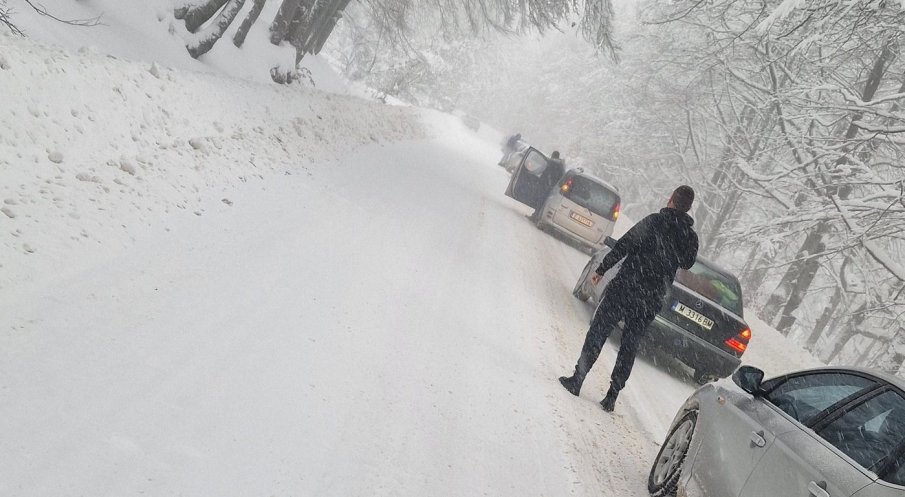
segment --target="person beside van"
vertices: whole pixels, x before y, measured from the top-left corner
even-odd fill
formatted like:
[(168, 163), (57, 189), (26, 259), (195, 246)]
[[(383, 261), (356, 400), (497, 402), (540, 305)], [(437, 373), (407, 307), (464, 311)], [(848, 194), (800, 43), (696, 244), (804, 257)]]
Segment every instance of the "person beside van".
[(522, 136), (520, 133), (516, 133), (510, 136), (504, 143), (501, 150), (504, 153), (498, 164), (499, 165), (505, 167), (511, 156), (518, 150), (519, 146)]
[(538, 200), (535, 205), (535, 209), (530, 218), (532, 221), (537, 222), (542, 212), (546, 199), (565, 173), (565, 167), (559, 151), (553, 151), (551, 156), (547, 161), (547, 166), (541, 175), (538, 190)]

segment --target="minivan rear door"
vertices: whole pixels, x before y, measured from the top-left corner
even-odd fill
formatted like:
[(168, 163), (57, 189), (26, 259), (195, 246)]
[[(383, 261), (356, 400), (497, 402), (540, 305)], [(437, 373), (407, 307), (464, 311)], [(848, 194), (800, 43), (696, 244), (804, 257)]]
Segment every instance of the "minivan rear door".
[(542, 203), (547, 192), (542, 192), (541, 176), (549, 164), (545, 155), (530, 146), (525, 152), (519, 165), (512, 175), (505, 194), (510, 197), (526, 205), (536, 208)]
[(612, 234), (616, 213), (619, 207), (620, 200), (619, 195), (603, 185), (583, 176), (571, 172), (566, 174), (560, 182), (558, 198), (551, 200), (560, 203), (554, 210), (553, 223), (592, 243), (600, 242), (607, 236)]

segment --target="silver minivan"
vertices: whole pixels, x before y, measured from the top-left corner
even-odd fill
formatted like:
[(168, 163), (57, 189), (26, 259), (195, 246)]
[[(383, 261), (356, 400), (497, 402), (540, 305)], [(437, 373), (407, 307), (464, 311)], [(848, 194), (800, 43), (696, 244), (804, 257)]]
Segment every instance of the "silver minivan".
[(594, 251), (601, 250), (607, 237), (611, 236), (621, 209), (621, 199), (616, 189), (604, 181), (579, 169), (568, 170), (549, 190), (544, 175), (549, 159), (534, 148), (528, 148), (511, 178), (506, 194), (522, 203), (540, 210), (535, 222), (538, 228), (552, 230)]

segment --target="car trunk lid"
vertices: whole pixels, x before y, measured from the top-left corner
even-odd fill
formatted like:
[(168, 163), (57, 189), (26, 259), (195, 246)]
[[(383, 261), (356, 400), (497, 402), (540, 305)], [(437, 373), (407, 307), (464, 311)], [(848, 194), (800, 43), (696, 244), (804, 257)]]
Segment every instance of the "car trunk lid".
[(676, 281), (671, 288), (660, 312), (660, 316), (687, 331), (724, 350), (740, 357), (743, 353), (729, 345), (727, 341), (732, 339), (739, 340), (739, 335), (748, 328), (743, 319), (704, 296)]

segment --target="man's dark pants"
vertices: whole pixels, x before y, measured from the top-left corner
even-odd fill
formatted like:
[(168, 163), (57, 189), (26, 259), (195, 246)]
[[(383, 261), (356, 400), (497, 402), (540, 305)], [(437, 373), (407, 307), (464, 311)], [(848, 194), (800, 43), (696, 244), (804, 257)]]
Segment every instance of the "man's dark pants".
[(620, 347), (612, 374), (609, 395), (614, 397), (623, 389), (632, 369), (639, 346), (647, 328), (653, 320), (657, 309), (651, 311), (644, 303), (630, 302), (617, 298), (604, 298), (598, 307), (589, 329), (573, 376), (575, 385), (580, 388), (587, 374), (596, 361), (605, 342), (619, 322), (623, 321), (624, 325)]

